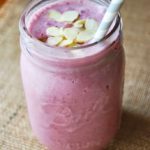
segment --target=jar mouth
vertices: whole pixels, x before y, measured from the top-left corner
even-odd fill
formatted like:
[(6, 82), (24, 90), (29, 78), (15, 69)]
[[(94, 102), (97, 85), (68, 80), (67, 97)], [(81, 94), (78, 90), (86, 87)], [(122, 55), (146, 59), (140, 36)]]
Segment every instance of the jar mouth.
[(34, 9), (35, 7), (41, 3), (43, 2), (41, 1), (40, 0), (37, 4), (32, 6), (34, 7), (30, 7), (30, 4), (28, 5), (26, 10), (23, 13), (20, 18), (19, 24), (19, 28), (22, 35), (26, 37), (29, 41), (33, 41), (34, 42), (40, 46), (42, 46), (43, 48), (43, 46), (47, 49), (52, 50), (56, 50), (56, 47), (58, 52), (69, 52), (71, 51), (83, 49), (83, 50), (88, 48), (91, 47), (96, 46), (98, 44), (103, 43), (113, 35), (113, 34), (117, 29), (119, 26), (120, 24), (120, 29), (121, 29), (121, 25), (120, 23), (121, 21), (120, 13), (118, 11), (118, 14), (115, 19), (115, 22), (113, 26), (110, 31), (109, 31), (105, 37), (100, 40), (93, 43), (85, 44), (87, 45), (82, 45), (78, 47), (59, 47), (54, 46), (54, 47), (49, 45), (46, 43), (39, 40), (31, 34), (29, 33), (25, 18), (27, 17), (28, 13), (30, 13), (30, 10)]

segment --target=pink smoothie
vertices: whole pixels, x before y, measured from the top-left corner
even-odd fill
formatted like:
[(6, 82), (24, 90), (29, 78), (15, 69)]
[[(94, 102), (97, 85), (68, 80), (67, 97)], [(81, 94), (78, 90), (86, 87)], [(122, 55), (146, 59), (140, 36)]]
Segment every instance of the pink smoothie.
[(74, 10), (80, 13), (80, 19), (85, 19), (90, 18), (95, 19), (98, 23), (101, 20), (104, 13), (106, 9), (104, 6), (99, 6), (95, 3), (89, 1), (83, 0), (65, 0), (61, 1), (49, 6), (49, 5), (43, 8), (42, 8), (34, 14), (34, 15), (31, 19), (29, 25), (29, 31), (32, 35), (33, 36), (39, 39), (41, 39), (44, 37), (46, 37), (46, 33), (45, 32), (47, 28), (51, 26), (62, 27), (66, 27), (68, 23), (66, 22), (58, 22), (49, 18), (49, 14), (50, 10), (55, 10), (59, 12), (63, 13), (70, 10)]
[[(109, 38), (101, 44), (98, 44), (81, 49), (85, 51), (85, 55), (78, 58), (69, 57), (69, 55), (64, 55), (64, 57), (58, 57), (57, 53), (61, 50), (58, 48), (53, 49), (53, 53), (49, 55), (44, 55), (45, 49), (40, 43), (34, 42), (21, 35), (21, 46), (22, 50), (21, 61), (21, 70), (24, 88), (27, 101), (29, 116), (32, 128), (39, 141), (43, 144), (50, 150), (100, 150), (107, 146), (107, 145), (114, 137), (119, 127), (120, 122), (124, 75), (124, 53), (121, 38), (119, 31), (116, 31), (110, 40)], [(36, 38), (42, 40), (46, 38), (45, 29), (49, 26), (54, 25), (61, 26), (65, 26), (65, 23), (57, 23), (47, 17), (48, 12), (52, 9), (62, 12), (69, 10), (75, 10), (81, 13), (81, 18), (93, 18), (100, 21), (105, 11), (105, 7), (91, 1), (86, 0), (70, 0), (68, 1), (61, 1), (58, 3), (47, 5), (37, 10), (36, 13), (32, 14), (27, 24), (29, 33)]]

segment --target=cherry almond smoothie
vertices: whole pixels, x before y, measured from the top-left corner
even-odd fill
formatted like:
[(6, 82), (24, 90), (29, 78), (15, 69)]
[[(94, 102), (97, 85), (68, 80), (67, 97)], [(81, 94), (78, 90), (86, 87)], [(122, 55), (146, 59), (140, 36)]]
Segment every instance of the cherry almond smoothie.
[(21, 72), (31, 125), (34, 133), (41, 143), (45, 145), (48, 150), (101, 150), (107, 146), (113, 139), (118, 129), (120, 124), (122, 100), (124, 77), (124, 51), (122, 45), (122, 27), (120, 15), (118, 14), (112, 24), (107, 34), (104, 39), (95, 43), (91, 43), (93, 37), (97, 30), (99, 24), (109, 4), (107, 1), (99, 0), (46, 0), (36, 0), (31, 3), (24, 12), (20, 20), (20, 43), (22, 51), (21, 58)]

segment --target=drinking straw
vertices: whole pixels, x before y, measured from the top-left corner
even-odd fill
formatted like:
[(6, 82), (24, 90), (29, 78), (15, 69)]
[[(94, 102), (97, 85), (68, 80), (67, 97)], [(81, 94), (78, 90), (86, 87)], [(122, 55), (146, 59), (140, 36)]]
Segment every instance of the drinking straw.
[(110, 4), (107, 10), (106, 9), (106, 13), (105, 13), (103, 18), (94, 37), (94, 40), (93, 38), (92, 42), (96, 42), (99, 41), (104, 38), (104, 37), (108, 31), (108, 30), (116, 16), (117, 15), (120, 8), (124, 0), (111, 0)]

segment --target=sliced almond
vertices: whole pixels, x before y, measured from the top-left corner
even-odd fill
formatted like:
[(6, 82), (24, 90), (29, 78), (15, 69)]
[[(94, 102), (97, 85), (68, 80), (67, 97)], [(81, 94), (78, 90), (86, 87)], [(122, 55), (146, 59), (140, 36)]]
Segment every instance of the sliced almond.
[(76, 11), (71, 10), (73, 11), (68, 11), (64, 12), (62, 16), (61, 17), (61, 21), (64, 22), (72, 22), (76, 20), (79, 16), (79, 13)]
[(59, 30), (59, 32), (60, 36), (64, 37), (64, 30), (62, 26)]
[(96, 21), (93, 19), (87, 19), (85, 23), (85, 27), (86, 29), (87, 30), (91, 32), (96, 32), (97, 28), (98, 30), (98, 25), (97, 21)]
[(62, 37), (49, 37), (47, 40), (47, 44), (51, 46), (55, 46), (59, 44), (63, 39)]
[(67, 39), (68, 40), (63, 40), (59, 45), (59, 46), (64, 47), (65, 47), (69, 46), (73, 44), (73, 40)]
[(93, 33), (90, 32), (85, 30), (86, 31), (81, 31), (78, 35), (76, 39), (76, 42), (79, 43), (84, 43), (92, 39), (93, 37)]
[(48, 28), (47, 28), (46, 32), (47, 36), (60, 36), (60, 29), (56, 27), (50, 27)]
[(78, 20), (74, 23), (74, 27), (79, 28), (83, 28), (85, 23), (85, 20)]
[(51, 10), (49, 14), (49, 16), (50, 18), (55, 20), (56, 21), (60, 22), (61, 20), (61, 13), (55, 10)]
[(63, 32), (64, 35), (66, 39), (74, 40), (77, 36), (78, 35), (79, 29), (73, 27), (71, 28), (65, 28)]

